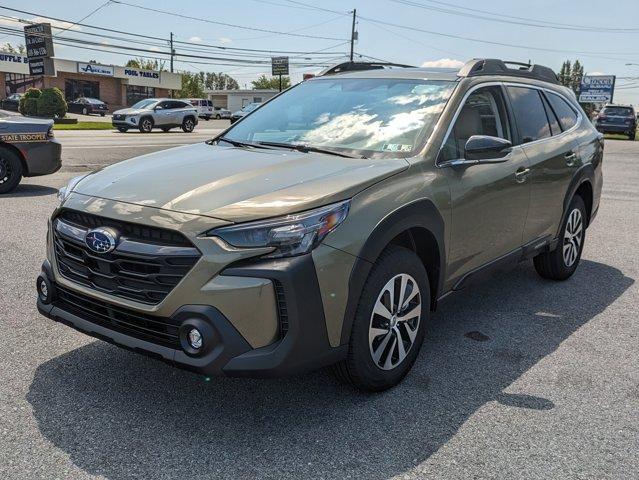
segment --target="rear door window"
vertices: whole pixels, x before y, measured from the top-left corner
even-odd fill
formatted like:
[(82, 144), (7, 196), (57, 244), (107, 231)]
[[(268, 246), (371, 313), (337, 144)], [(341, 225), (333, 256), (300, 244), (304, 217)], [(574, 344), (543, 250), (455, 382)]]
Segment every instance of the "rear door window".
[(576, 125), (578, 117), (577, 114), (572, 107), (568, 104), (566, 100), (555, 94), (547, 93), (547, 98), (551, 106), (558, 118), (563, 130), (566, 131)]
[(507, 88), (511, 101), (513, 111), (519, 131), (522, 143), (526, 143), (550, 137), (551, 133), (550, 127), (539, 91), (531, 88), (514, 86), (508, 86)]

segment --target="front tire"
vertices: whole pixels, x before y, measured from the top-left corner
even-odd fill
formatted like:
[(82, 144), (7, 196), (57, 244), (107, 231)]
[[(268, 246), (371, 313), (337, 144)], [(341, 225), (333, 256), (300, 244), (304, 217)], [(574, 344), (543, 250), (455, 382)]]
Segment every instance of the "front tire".
[(120, 127), (116, 127), (118, 131), (122, 133), (126, 133), (128, 131), (128, 127), (124, 127), (118, 126)]
[(629, 140), (635, 141), (634, 140), (636, 136), (636, 131), (632, 131), (634, 132), (630, 132), (628, 136)]
[(15, 189), (22, 179), (23, 170), (21, 161), (17, 154), (7, 149), (0, 149), (0, 194), (8, 193)]
[(195, 122), (192, 117), (188, 117), (183, 120), (182, 126), (182, 130), (186, 133), (190, 133), (194, 130), (195, 126)]
[(139, 131), (142, 133), (149, 133), (152, 131), (153, 127), (153, 121), (150, 117), (145, 117), (140, 120), (139, 127)]
[(581, 196), (575, 195), (571, 201), (559, 235), (559, 243), (553, 251), (541, 253), (533, 259), (535, 268), (538, 274), (543, 278), (560, 281), (568, 279), (575, 272), (580, 261), (585, 239), (586, 221), (587, 218), (585, 204)]
[(420, 258), (412, 251), (402, 247), (392, 246), (384, 251), (373, 266), (362, 291), (353, 324), (347, 357), (333, 368), (339, 378), (362, 390), (371, 391), (382, 391), (397, 385), (413, 366), (423, 342), (430, 306), (430, 291), (427, 273)]

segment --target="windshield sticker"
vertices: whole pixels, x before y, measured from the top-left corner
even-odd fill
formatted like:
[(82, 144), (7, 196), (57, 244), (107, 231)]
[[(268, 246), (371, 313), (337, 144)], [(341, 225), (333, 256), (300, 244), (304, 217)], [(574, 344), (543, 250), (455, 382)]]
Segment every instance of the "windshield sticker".
[(384, 150), (382, 151), (397, 152), (409, 152), (413, 149), (411, 144), (384, 144), (382, 149)]

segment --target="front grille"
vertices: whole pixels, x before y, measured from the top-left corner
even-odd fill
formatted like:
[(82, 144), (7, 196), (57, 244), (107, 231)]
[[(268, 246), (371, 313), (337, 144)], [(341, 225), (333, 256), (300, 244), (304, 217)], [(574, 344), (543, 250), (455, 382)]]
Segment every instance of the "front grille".
[[(115, 296), (148, 304), (156, 304), (162, 301), (191, 269), (200, 257), (199, 251), (184, 237), (176, 232), (117, 221), (75, 211), (65, 210), (54, 221), (54, 250), (60, 274), (67, 279), (90, 288)], [(117, 230), (121, 236), (117, 248), (109, 253), (96, 253), (89, 249), (83, 240), (89, 228), (110, 227)]]
[(273, 280), (274, 290), (275, 290), (276, 304), (277, 309), (280, 333), (280, 337), (283, 338), (287, 333), (289, 328), (289, 324), (287, 308), (285, 296), (284, 289), (280, 281), (276, 280)]
[(179, 326), (176, 322), (170, 319), (140, 313), (121, 307), (116, 306), (67, 289), (57, 285), (57, 298), (54, 305), (87, 321), (136, 338), (171, 348), (178, 349), (180, 346), (178, 330)]

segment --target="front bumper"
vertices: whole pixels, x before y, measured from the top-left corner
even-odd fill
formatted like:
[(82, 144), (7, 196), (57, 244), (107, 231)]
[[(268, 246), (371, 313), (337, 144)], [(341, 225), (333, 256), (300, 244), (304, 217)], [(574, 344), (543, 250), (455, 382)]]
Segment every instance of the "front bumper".
[(61, 159), (61, 145), (56, 139), (52, 139), (45, 142), (30, 143), (17, 145), (25, 158), (27, 170), (24, 174), (26, 177), (45, 175), (54, 173), (60, 169), (62, 164)]
[[(173, 313), (169, 321), (179, 329), (183, 348), (175, 348), (148, 341), (138, 335), (130, 335), (112, 328), (103, 321), (98, 323), (64, 306), (56, 297), (56, 285), (51, 266), (48, 261), (43, 264), (42, 275), (50, 284), (51, 300), (46, 303), (38, 298), (38, 310), (45, 316), (82, 332), (125, 348), (157, 358), (181, 368), (207, 375), (259, 377), (285, 376), (315, 369), (334, 363), (344, 358), (347, 346), (332, 348), (328, 339), (321, 296), (312, 254), (277, 260), (259, 260), (223, 270), (219, 277), (244, 277), (269, 279), (276, 285), (280, 319), (280, 324), (285, 326), (276, 342), (254, 349), (226, 317), (213, 305), (184, 305)], [(204, 346), (200, 355), (191, 355), (182, 340), (188, 325), (196, 324), (204, 334)]]

